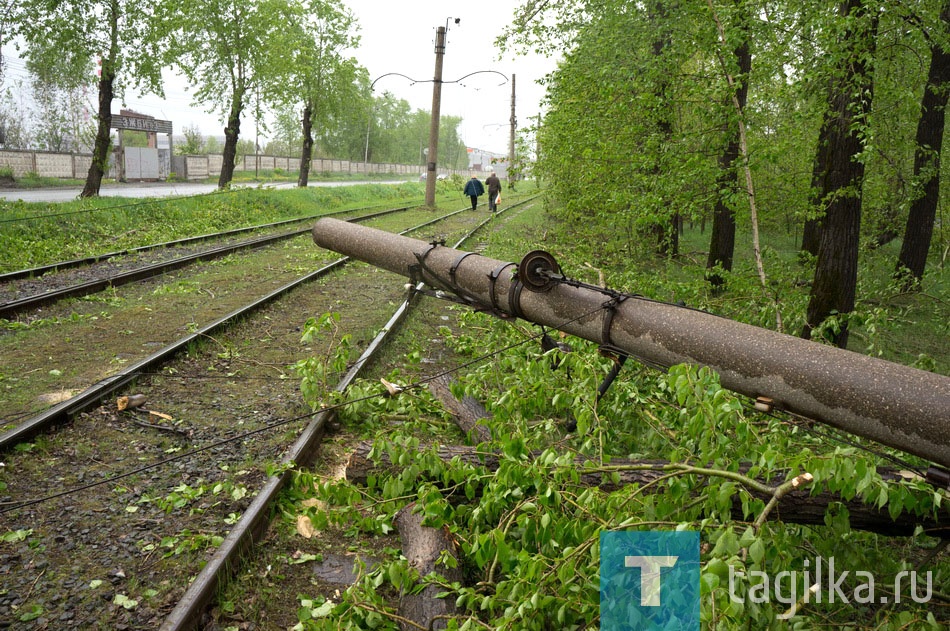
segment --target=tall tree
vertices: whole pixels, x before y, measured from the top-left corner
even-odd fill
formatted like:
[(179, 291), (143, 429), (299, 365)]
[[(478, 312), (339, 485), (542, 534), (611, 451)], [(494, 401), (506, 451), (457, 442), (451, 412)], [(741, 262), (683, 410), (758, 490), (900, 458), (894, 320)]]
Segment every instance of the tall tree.
[(939, 196), (941, 155), (945, 121), (945, 113), (950, 93), (950, 0), (944, 0), (938, 21), (929, 34), (931, 56), (927, 80), (921, 101), (920, 114), (917, 128), (914, 167), (914, 179), (919, 192), (914, 195), (908, 216), (901, 250), (897, 262), (897, 274), (904, 277), (903, 289), (908, 290), (917, 285), (923, 277), (933, 232)]
[(717, 192), (707, 265), (707, 279), (715, 288), (724, 285), (724, 278), (717, 270), (731, 271), (735, 248), (736, 222), (734, 206), (738, 184), (737, 162), (740, 156), (740, 144), (739, 121), (742, 117), (748, 100), (748, 83), (752, 60), (749, 43), (748, 16), (741, 0), (735, 0), (736, 27), (729, 32), (734, 34), (735, 42), (731, 60), (721, 59), (725, 74), (732, 79), (731, 94), (728, 99), (730, 108), (735, 102), (734, 110), (737, 120), (733, 123), (727, 122), (723, 123), (724, 148), (718, 160), (720, 173), (717, 178)]
[[(670, 22), (669, 9), (665, 0), (657, 0), (646, 3), (647, 19), (650, 31), (654, 33), (651, 64), (659, 70), (653, 75), (652, 86), (655, 103), (656, 129), (662, 143), (671, 143), (673, 134), (672, 88), (673, 76), (671, 72), (673, 65), (668, 59), (673, 37), (673, 28)], [(655, 223), (653, 229), (660, 253), (671, 256), (677, 256), (679, 249), (679, 235), (682, 218), (681, 213), (674, 209), (668, 221)], [(661, 167), (658, 162), (654, 168), (654, 175), (658, 174)]]
[(73, 69), (83, 67), (98, 57), (101, 61), (101, 75), (98, 81), (97, 130), (91, 163), (81, 197), (98, 196), (102, 179), (108, 168), (111, 144), (112, 103), (116, 96), (123, 94), (127, 87), (134, 86), (162, 95), (161, 70), (152, 30), (148, 27), (152, 12), (152, 4), (143, 0), (24, 0), (14, 4), (13, 18), (14, 30), (22, 36), (28, 47), (28, 58), (38, 67), (53, 68), (59, 66)]
[[(862, 199), (861, 195), (865, 166), (861, 156), (866, 138), (867, 118), (871, 106), (873, 65), (879, 15), (877, 11), (860, 0), (844, 0), (837, 9), (843, 25), (836, 52), (830, 56), (832, 63), (827, 96), (827, 105), (816, 152), (814, 176), (816, 198), (824, 207), (817, 254), (817, 262), (802, 337), (809, 339), (814, 329), (832, 314), (849, 314), (854, 308), (856, 289)], [(849, 327), (846, 319), (828, 334), (829, 340), (843, 349), (847, 345)]]
[(242, 114), (257, 90), (266, 91), (270, 82), (283, 75), (283, 58), (292, 52), (290, 42), (291, 30), (286, 25), (295, 23), (297, 5), (290, 0), (259, 0), (251, 3), (234, 0), (162, 0), (155, 9), (159, 17), (156, 29), (163, 41), (165, 60), (177, 67), (196, 88), (195, 100), (217, 111), (225, 121), (223, 159), (218, 185), (220, 189), (227, 188), (233, 178)]
[(345, 57), (345, 51), (357, 47), (359, 40), (355, 33), (355, 19), (347, 8), (337, 0), (307, 0), (300, 14), (297, 35), (298, 39), (292, 52), (294, 61), (285, 83), (271, 83), (272, 87), (279, 89), (277, 99), (295, 100), (302, 105), (302, 136), (301, 159), (298, 187), (307, 187), (314, 143), (313, 128), (327, 125), (334, 115), (346, 109), (349, 104), (360, 101), (357, 79), (359, 67), (354, 59)]
[(548, 80), (548, 98), (552, 104), (538, 133), (541, 147), (539, 166), (561, 203), (557, 212), (574, 221), (604, 216), (617, 228), (628, 231), (631, 239), (639, 239), (638, 233), (653, 233), (655, 242), (672, 247), (674, 215), (689, 209), (689, 203), (679, 204), (692, 178), (679, 171), (675, 188), (667, 176), (677, 170), (672, 159), (682, 139), (675, 136), (674, 76), (682, 59), (667, 36), (668, 26), (662, 23), (662, 11), (652, 2), (649, 12), (640, 6), (598, 16), (572, 38), (575, 46)]

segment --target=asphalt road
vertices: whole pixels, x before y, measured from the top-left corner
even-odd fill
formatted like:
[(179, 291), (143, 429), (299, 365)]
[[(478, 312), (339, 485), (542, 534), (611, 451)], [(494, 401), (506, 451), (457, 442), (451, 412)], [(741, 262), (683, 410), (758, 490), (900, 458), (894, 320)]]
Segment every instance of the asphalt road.
[[(176, 196), (188, 196), (213, 192), (217, 190), (217, 184), (193, 183), (162, 183), (135, 183), (103, 185), (100, 189), (100, 197), (156, 198)], [(82, 187), (56, 188), (36, 189), (0, 189), (0, 199), (9, 201), (40, 202), (63, 202), (76, 200), (81, 192)], [(266, 184), (233, 184), (235, 188), (239, 187), (292, 188), (296, 186), (295, 181)], [(311, 181), (308, 186), (325, 186), (332, 187), (371, 183), (373, 182), (343, 181), (319, 182)], [(391, 184), (404, 182), (404, 180), (396, 182), (374, 182)]]

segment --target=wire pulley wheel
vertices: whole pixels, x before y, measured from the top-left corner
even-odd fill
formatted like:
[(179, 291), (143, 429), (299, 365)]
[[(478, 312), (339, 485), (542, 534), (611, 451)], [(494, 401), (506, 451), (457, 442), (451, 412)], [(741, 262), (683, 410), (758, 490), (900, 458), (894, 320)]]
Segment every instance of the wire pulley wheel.
[(518, 267), (518, 277), (527, 289), (536, 292), (546, 292), (555, 284), (555, 278), (560, 276), (561, 271), (558, 264), (551, 254), (540, 250), (534, 250), (525, 255)]

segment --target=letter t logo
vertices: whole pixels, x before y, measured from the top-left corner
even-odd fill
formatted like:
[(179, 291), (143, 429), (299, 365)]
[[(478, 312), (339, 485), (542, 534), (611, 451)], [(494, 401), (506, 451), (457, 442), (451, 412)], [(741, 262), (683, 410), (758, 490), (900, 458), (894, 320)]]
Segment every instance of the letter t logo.
[(661, 603), (660, 593), (661, 589), (660, 572), (662, 568), (667, 568), (675, 566), (678, 556), (624, 556), (624, 567), (639, 567), (641, 571), (640, 584), (641, 593), (640, 598), (641, 606), (659, 607)]

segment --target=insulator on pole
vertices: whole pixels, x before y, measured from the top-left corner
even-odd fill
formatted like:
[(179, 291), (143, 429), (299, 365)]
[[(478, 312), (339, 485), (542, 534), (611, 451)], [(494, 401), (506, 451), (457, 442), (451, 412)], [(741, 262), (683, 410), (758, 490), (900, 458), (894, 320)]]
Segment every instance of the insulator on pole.
[(950, 466), (950, 378), (940, 375), (735, 321), (698, 310), (565, 280), (552, 256), (540, 251), (529, 253), (520, 265), (466, 252), (330, 218), (317, 220), (311, 233), (316, 244), (439, 289), (453, 291), (473, 306), (506, 317), (516, 317), (586, 339), (649, 365), (664, 369), (683, 363), (706, 366), (717, 372), (723, 387), (752, 398), (760, 409), (784, 410), (921, 457), (945, 467)]

